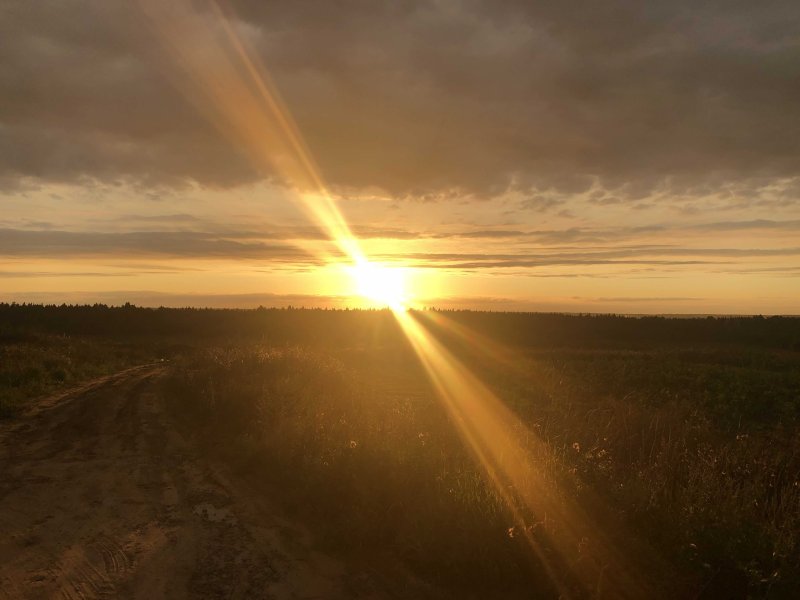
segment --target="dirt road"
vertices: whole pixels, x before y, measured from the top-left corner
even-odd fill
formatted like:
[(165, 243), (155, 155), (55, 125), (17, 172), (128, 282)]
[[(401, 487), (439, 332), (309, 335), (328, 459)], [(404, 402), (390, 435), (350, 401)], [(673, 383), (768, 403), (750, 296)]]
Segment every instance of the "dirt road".
[(255, 495), (225, 474), (224, 470), (201, 459), (171, 426), (161, 407), (155, 383), (163, 371), (163, 366), (143, 366), (101, 379), (69, 393), (42, 401), (22, 418), (0, 425), (0, 598), (171, 598), (381, 598), (407, 595), (389, 585), (314, 550), (310, 536), (303, 528), (284, 519), (268, 500)]

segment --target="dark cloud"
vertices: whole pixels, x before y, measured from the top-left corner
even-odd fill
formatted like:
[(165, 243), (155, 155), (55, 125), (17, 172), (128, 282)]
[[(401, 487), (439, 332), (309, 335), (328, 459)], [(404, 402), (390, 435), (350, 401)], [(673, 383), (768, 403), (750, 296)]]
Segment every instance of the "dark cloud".
[(472, 230), (459, 232), (435, 234), (433, 237), (440, 238), (480, 238), (485, 239), (498, 238), (502, 239), (509, 238), (527, 237), (532, 236), (530, 232), (514, 230)]
[[(572, 227), (564, 229), (544, 230), (472, 230), (433, 234), (434, 238), (514, 239), (520, 242), (527, 241), (542, 244), (560, 245), (567, 244), (599, 244), (617, 242), (660, 234), (667, 235), (696, 235), (700, 232), (712, 231), (717, 232), (757, 232), (762, 231), (793, 232), (800, 231), (800, 220), (788, 220), (782, 221), (766, 219), (715, 222), (681, 225), (654, 224), (637, 226), (606, 228), (588, 228)], [(655, 245), (658, 249), (664, 246)]]
[(548, 197), (535, 195), (523, 200), (520, 204), (520, 208), (537, 212), (544, 213), (556, 208), (560, 207), (564, 204), (564, 200), (561, 198)]
[[(475, 252), (418, 252), (376, 255), (375, 258), (393, 261), (411, 261), (418, 265), (451, 269), (526, 268), (560, 265), (641, 264), (659, 265), (718, 264), (722, 261), (800, 256), (799, 247), (767, 247), (727, 248), (699, 247), (698, 233), (767, 231), (789, 235), (800, 229), (800, 220), (779, 221), (760, 219), (745, 221), (715, 222), (683, 226), (651, 225), (631, 227), (548, 230), (477, 229), (440, 233), (426, 233), (411, 229), (391, 227), (357, 226), (352, 230), (361, 239), (414, 240), (486, 240), (509, 244), (507, 253)], [(112, 257), (261, 259), (303, 269), (320, 263), (321, 258), (310, 254), (294, 243), (328, 241), (326, 234), (314, 226), (268, 226), (244, 229), (209, 223), (184, 214), (168, 215), (127, 215), (121, 220), (133, 227), (131, 231), (85, 231), (0, 227), (0, 256), (45, 258)], [(652, 239), (653, 233), (668, 239), (689, 235), (694, 242), (684, 247)], [(146, 264), (142, 269), (148, 273), (161, 267)], [(0, 272), (0, 277), (18, 276), (10, 272)], [(334, 256), (338, 253), (329, 247), (327, 252)], [(147, 226), (149, 230), (135, 230), (141, 225)], [(31, 277), (41, 273), (31, 271)]]
[(129, 223), (133, 222), (138, 223), (152, 223), (161, 225), (164, 224), (174, 225), (179, 224), (193, 224), (200, 223), (203, 221), (195, 216), (183, 213), (178, 214), (160, 215), (146, 215), (130, 214), (112, 218), (107, 220), (116, 222)]
[(565, 252), (538, 248), (525, 252), (502, 254), (476, 253), (415, 253), (400, 255), (384, 255), (385, 260), (407, 260), (422, 268), (439, 268), (459, 270), (498, 269), (532, 269), (556, 266), (628, 265), (668, 267), (674, 266), (723, 265), (735, 260), (738, 265), (741, 260), (768, 257), (800, 257), (800, 247), (786, 248), (686, 248), (647, 245), (643, 246), (576, 250)]
[(190, 258), (267, 259), (274, 263), (306, 264), (318, 261), (296, 247), (284, 244), (272, 244), (256, 240), (238, 239), (220, 236), (212, 233), (179, 231), (163, 232), (150, 231), (121, 233), (99, 233), (67, 231), (0, 229), (0, 256), (53, 257), (73, 258), (81, 256), (90, 257), (132, 257), (141, 256)]
[[(616, 243), (654, 234), (675, 235), (696, 235), (700, 232), (711, 231), (723, 232), (732, 231), (752, 232), (763, 231), (780, 231), (791, 232), (800, 231), (800, 220), (787, 220), (756, 219), (752, 220), (714, 222), (684, 225), (653, 224), (633, 226), (581, 228), (577, 227), (547, 230), (495, 229), (473, 229), (445, 232), (425, 232), (413, 229), (364, 225), (353, 225), (350, 230), (360, 239), (390, 239), (394, 240), (437, 239), (459, 239), (514, 240), (519, 243), (527, 242), (558, 246), (566, 244), (591, 244)], [(167, 234), (181, 226), (210, 235), (240, 239), (298, 240), (328, 240), (328, 235), (317, 226), (282, 226), (265, 224), (259, 228), (216, 224), (187, 214), (161, 215), (138, 215), (130, 214), (97, 222), (126, 223), (132, 225), (146, 225), (148, 229), (157, 226), (165, 227)], [(30, 221), (25, 229), (53, 229), (52, 225), (40, 228)], [(663, 244), (651, 247), (662, 248)], [(645, 246), (637, 245), (640, 250)]]
[[(587, 192), (596, 181), (611, 192), (594, 198), (600, 204), (647, 196), (655, 187), (685, 194), (711, 193), (737, 186), (744, 196), (774, 179), (800, 176), (800, 12), (792, 0), (752, 3), (663, 1), (561, 2), (420, 1), (274, 2), (239, 0), (232, 3), (242, 30), (275, 77), (328, 181), (348, 189), (377, 186), (397, 195), (417, 194), (429, 197), (455, 189), (486, 196), (512, 186), (564, 193)], [(26, 176), (59, 181), (92, 178), (175, 185), (191, 180), (223, 187), (259, 178), (236, 149), (227, 144), (165, 77), (167, 59), (133, 2), (58, 0), (6, 1), (0, 22), (0, 180), (10, 186)], [(548, 199), (529, 202), (534, 211), (555, 207)]]
[(642, 302), (684, 302), (705, 300), (705, 298), (693, 297), (600, 297), (588, 298), (576, 296), (572, 299), (595, 302), (631, 302), (635, 303)]
[(775, 230), (796, 231), (800, 230), (800, 220), (793, 220), (779, 221), (767, 219), (757, 219), (746, 221), (731, 221), (702, 224), (696, 225), (695, 229), (714, 231), (742, 231)]
[[(80, 232), (75, 231), (0, 229), (0, 257), (57, 257), (66, 259), (79, 257), (106, 258), (118, 257), (259, 259), (293, 268), (302, 268), (318, 264), (321, 260), (295, 246), (285, 243), (286, 239), (316, 239), (313, 228), (290, 229), (280, 232), (272, 242), (267, 234), (252, 232), (223, 233), (188, 231)], [(792, 256), (800, 255), (800, 249), (688, 249), (648, 245), (607, 249), (579, 250), (539, 248), (504, 254), (472, 253), (415, 253), (377, 257), (389, 260), (411, 261), (419, 266), (465, 270), (501, 268), (532, 268), (557, 265), (604, 265), (608, 264), (649, 265), (712, 264), (716, 261), (697, 260), (697, 257), (729, 257)], [(48, 273), (29, 271), (26, 276), (48, 276)], [(16, 276), (11, 272), (0, 272), (0, 277)], [(373, 231), (380, 237), (391, 232)]]
[(84, 278), (85, 277), (125, 277), (151, 274), (180, 273), (185, 271), (182, 269), (155, 269), (150, 271), (134, 270), (126, 270), (111, 272), (96, 272), (74, 271), (67, 272), (49, 271), (0, 271), (0, 279), (28, 279), (74, 277)]

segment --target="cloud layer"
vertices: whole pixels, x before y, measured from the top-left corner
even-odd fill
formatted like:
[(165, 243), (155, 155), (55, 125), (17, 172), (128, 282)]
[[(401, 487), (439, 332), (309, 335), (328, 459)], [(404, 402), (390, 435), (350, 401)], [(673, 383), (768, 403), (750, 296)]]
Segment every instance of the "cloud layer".
[[(344, 190), (380, 189), (393, 196), (435, 197), (455, 191), (478, 196), (495, 195), (512, 187), (570, 194), (600, 187), (598, 202), (641, 198), (666, 189), (675, 193), (748, 193), (776, 181), (800, 177), (800, 12), (792, 1), (756, 3), (697, 2), (495, 2), (476, 0), (444, 2), (267, 2), (233, 1), (236, 28), (267, 65), (295, 116), (327, 180)], [(172, 84), (164, 55), (134, 3), (66, 0), (15, 1), (5, 4), (0, 23), (0, 182), (8, 188), (30, 177), (45, 181), (128, 180), (145, 186), (178, 185), (190, 180), (211, 186), (233, 186), (259, 178), (237, 148), (230, 146)], [(528, 202), (533, 210), (558, 201), (540, 198)]]

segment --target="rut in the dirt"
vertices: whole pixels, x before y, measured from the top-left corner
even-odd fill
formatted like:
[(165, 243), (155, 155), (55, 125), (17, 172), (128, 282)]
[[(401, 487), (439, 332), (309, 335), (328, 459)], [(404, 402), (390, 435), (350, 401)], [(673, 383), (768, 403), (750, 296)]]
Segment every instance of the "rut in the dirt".
[(375, 583), (375, 578), (349, 569), (341, 562), (313, 550), (307, 532), (283, 518), (267, 503), (227, 477), (221, 469), (206, 462), (168, 425), (155, 384), (164, 367), (147, 365), (104, 378), (71, 393), (42, 401), (25, 416), (0, 428), (0, 598), (380, 598), (398, 595)]

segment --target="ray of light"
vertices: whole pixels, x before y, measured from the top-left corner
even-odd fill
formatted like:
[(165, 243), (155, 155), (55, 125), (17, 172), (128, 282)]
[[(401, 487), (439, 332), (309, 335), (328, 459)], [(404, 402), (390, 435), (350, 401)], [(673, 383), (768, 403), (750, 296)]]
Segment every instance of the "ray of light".
[(426, 311), (416, 313), (441, 333), (456, 340), (472, 354), (478, 355), (482, 359), (487, 359), (504, 368), (518, 373), (523, 370), (523, 364), (520, 360), (519, 352), (497, 342), (493, 339), (474, 330), (452, 319), (448, 318), (443, 314), (435, 311)]
[(167, 72), (169, 79), (217, 128), (234, 146), (242, 151), (256, 170), (265, 175), (278, 174), (284, 182), (297, 190), (301, 205), (314, 223), (320, 226), (340, 251), (339, 257), (329, 254), (323, 257), (331, 261), (342, 256), (356, 264), (366, 263), (366, 258), (345, 219), (328, 190), (295, 124), (256, 53), (249, 50), (243, 37), (237, 33), (235, 21), (226, 14), (215, 1), (193, 2), (189, 0), (140, 0), (143, 11), (162, 45), (172, 57), (175, 68)]
[[(655, 567), (647, 562), (654, 560), (647, 548), (636, 545), (630, 537), (614, 540), (596, 518), (603, 513), (603, 506), (593, 506), (593, 518), (570, 496), (560, 491), (558, 481), (548, 475), (547, 462), (553, 460), (550, 448), (525, 426), (508, 407), (419, 322), (413, 312), (399, 312), (397, 317), (461, 436), (490, 482), (522, 526), (520, 530), (562, 595), (569, 597), (575, 593), (622, 598), (652, 598), (658, 595), (650, 587), (644, 573)], [(544, 544), (530, 529), (531, 524), (544, 536)], [(621, 550), (621, 544), (630, 544), (628, 553)], [(637, 559), (631, 560), (632, 550)]]
[[(559, 489), (557, 481), (547, 477), (541, 463), (549, 454), (547, 446), (530, 433), (501, 401), (398, 302), (389, 301), (400, 324), (426, 370), (440, 398), (487, 479), (520, 523), (527, 523), (532, 516), (547, 534), (545, 547), (526, 526), (521, 531), (561, 594), (569, 597), (576, 581), (583, 592), (598, 593), (603, 581), (615, 597), (653, 597), (626, 557), (604, 532), (602, 527)], [(325, 231), (339, 252), (323, 256), (330, 261), (345, 259), (364, 274), (365, 293), (377, 296), (385, 293), (375, 272), (326, 187), (295, 124), (254, 52), (250, 51), (232, 19), (213, 2), (139, 0), (157, 36), (180, 69), (170, 74), (179, 87), (234, 145), (245, 153), (256, 169), (264, 173), (277, 172), (298, 191), (300, 201), (310, 218)], [(400, 291), (393, 292), (392, 298), (400, 297)], [(468, 331), (458, 332), (468, 338)]]

